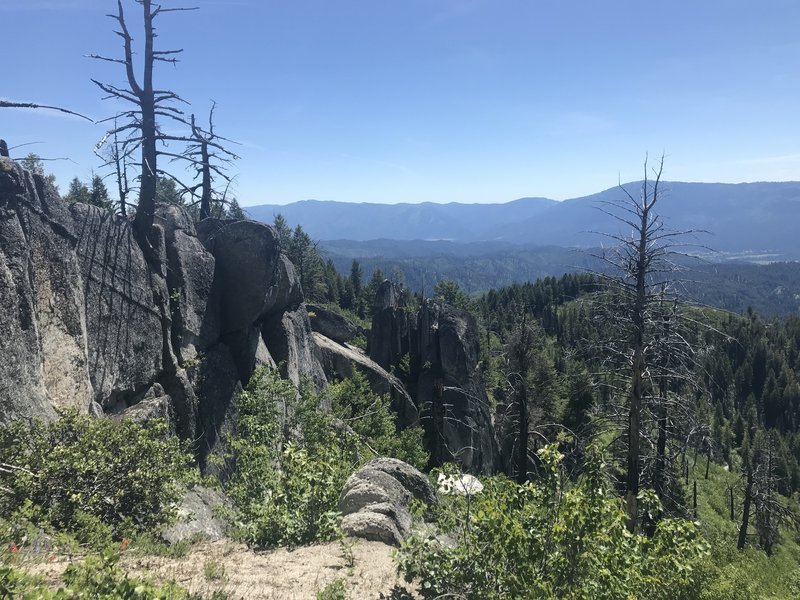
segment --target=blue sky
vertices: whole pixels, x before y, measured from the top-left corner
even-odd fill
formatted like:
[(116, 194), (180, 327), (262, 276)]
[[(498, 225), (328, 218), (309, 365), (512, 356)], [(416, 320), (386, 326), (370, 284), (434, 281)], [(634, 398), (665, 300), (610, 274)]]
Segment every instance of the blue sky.
[[(192, 102), (191, 110), (206, 114), (211, 99), (217, 100), (217, 132), (240, 142), (236, 193), (243, 205), (315, 199), (381, 202), (502, 202), (529, 195), (561, 199), (588, 194), (640, 177), (644, 155), (666, 153), (666, 180), (731, 182), (800, 179), (800, 3), (795, 0), (720, 0), (653, 2), (637, 0), (192, 0), (163, 0), (167, 6), (198, 6), (200, 11), (164, 15), (159, 30), (161, 47), (186, 49), (178, 67), (164, 65), (156, 72), (157, 85), (173, 89)], [(121, 48), (105, 13), (115, 10), (114, 0), (0, 0), (0, 38), (4, 47), (0, 98), (62, 105), (100, 119), (116, 110), (89, 81), (91, 77), (118, 84), (124, 75), (118, 67), (84, 58), (90, 52), (117, 56)], [(64, 190), (72, 176), (87, 178), (99, 164), (91, 149), (103, 135), (103, 126), (40, 111), (0, 110), (0, 135), (11, 144), (43, 142), (15, 150), (71, 159), (47, 163)], [(134, 37), (138, 39), (138, 4), (125, 0)]]

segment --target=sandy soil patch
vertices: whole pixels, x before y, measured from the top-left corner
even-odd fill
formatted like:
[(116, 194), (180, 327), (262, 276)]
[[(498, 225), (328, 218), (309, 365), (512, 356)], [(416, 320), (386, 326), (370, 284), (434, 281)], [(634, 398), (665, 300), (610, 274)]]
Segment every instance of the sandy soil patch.
[[(398, 575), (391, 555), (392, 548), (382, 543), (359, 540), (352, 546), (353, 566), (349, 566), (340, 545), (332, 543), (303, 547), (290, 551), (283, 549), (255, 552), (244, 545), (227, 540), (199, 543), (185, 556), (178, 558), (136, 555), (133, 551), (124, 553), (120, 564), (130, 575), (164, 581), (174, 581), (191, 592), (209, 596), (216, 591), (224, 592), (231, 600), (314, 600), (318, 592), (339, 578), (344, 581), (348, 598), (355, 600), (408, 600), (421, 598), (406, 589), (403, 581)], [(26, 565), (27, 570), (55, 583), (70, 561), (60, 559), (53, 562)]]

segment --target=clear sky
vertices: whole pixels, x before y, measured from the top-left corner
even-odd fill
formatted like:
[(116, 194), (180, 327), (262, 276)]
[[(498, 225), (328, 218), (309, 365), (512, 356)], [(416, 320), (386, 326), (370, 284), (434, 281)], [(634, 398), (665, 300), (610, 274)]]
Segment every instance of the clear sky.
[[(240, 141), (236, 192), (242, 204), (284, 203), (305, 199), (383, 202), (502, 202), (529, 195), (561, 199), (589, 194), (641, 176), (643, 155), (667, 153), (665, 179), (676, 181), (800, 180), (800, 2), (793, 0), (281, 0), (163, 0), (166, 6), (199, 6), (200, 11), (163, 15), (159, 30), (161, 47), (186, 49), (179, 66), (162, 65), (156, 74), (157, 86), (173, 89), (192, 102), (191, 110), (206, 114), (211, 98), (217, 101), (217, 132)], [(89, 53), (119, 56), (120, 41), (105, 13), (115, 10), (115, 0), (0, 0), (0, 98), (62, 105), (99, 119), (114, 114), (115, 108), (90, 81), (91, 77), (120, 85), (124, 81), (120, 66), (83, 58)], [(74, 174), (86, 179), (99, 164), (91, 149), (103, 135), (103, 126), (45, 112), (0, 109), (0, 135), (10, 143), (43, 142), (14, 151), (72, 160), (47, 163), (64, 190)], [(141, 41), (138, 4), (125, 0), (134, 37)]]

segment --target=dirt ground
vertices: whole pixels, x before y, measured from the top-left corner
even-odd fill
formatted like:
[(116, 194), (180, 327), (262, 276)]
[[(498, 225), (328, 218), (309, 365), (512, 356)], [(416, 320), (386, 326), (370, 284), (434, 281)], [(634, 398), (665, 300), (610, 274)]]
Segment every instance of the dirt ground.
[[(187, 555), (177, 558), (138, 555), (133, 552), (124, 553), (120, 564), (130, 575), (164, 581), (173, 581), (192, 592), (209, 598), (214, 591), (222, 591), (232, 600), (314, 600), (318, 592), (337, 579), (344, 580), (347, 597), (353, 600), (415, 600), (421, 597), (406, 589), (402, 580), (397, 574), (391, 554), (393, 548), (382, 543), (359, 540), (352, 546), (353, 566), (349, 566), (341, 546), (337, 542), (298, 548), (292, 551), (284, 549), (256, 552), (241, 544), (226, 540), (196, 544)], [(26, 570), (44, 576), (55, 583), (68, 564), (67, 559), (48, 563), (30, 564)]]

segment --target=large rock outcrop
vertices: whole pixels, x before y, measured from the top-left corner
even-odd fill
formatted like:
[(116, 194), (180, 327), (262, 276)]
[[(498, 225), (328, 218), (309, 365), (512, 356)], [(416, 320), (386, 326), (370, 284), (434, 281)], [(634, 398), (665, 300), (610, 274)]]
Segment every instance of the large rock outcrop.
[(0, 420), (6, 421), (12, 418), (53, 417), (56, 409), (72, 408), (86, 412), (96, 395), (90, 375), (91, 364), (85, 307), (87, 302), (79, 258), (74, 251), (79, 235), (66, 205), (62, 202), (54, 188), (41, 178), (36, 178), (8, 158), (0, 157), (0, 307), (0, 390)]
[(146, 256), (138, 244), (129, 220), (94, 206), (65, 203), (53, 187), (6, 157), (0, 157), (0, 351), (0, 422), (21, 418), (52, 418), (62, 409), (111, 414), (142, 421), (165, 417), (178, 435), (194, 440), (201, 465), (221, 464), (207, 459), (210, 454), (226, 455), (220, 444), (234, 422), (236, 396), (258, 365), (274, 366), (281, 361), (295, 383), (307, 376), (320, 388), (327, 384), (314, 342), (300, 284), (290, 261), (281, 253), (272, 227), (248, 221), (206, 219), (196, 227), (180, 206), (159, 206), (148, 239), (151, 246)]
[(345, 317), (338, 313), (324, 307), (316, 305), (307, 304), (307, 308), (311, 321), (312, 330), (319, 333), (332, 340), (340, 344), (344, 344), (350, 342), (362, 333), (361, 329)]
[(399, 365), (406, 353), (411, 370), (408, 389), (423, 418), (428, 448), (435, 462), (458, 461), (465, 469), (478, 473), (493, 473), (497, 467), (499, 452), (488, 399), (479, 367), (479, 346), (477, 326), (474, 319), (469, 313), (448, 305), (428, 300), (424, 302), (415, 315), (410, 315), (403, 305), (399, 292), (391, 282), (385, 281), (378, 290), (369, 345), (370, 357), (387, 371)]
[(262, 332), (267, 345), (271, 352), (274, 359), (280, 366), (283, 375), (298, 386), (303, 378), (307, 378), (318, 390), (325, 386), (326, 380), (319, 358), (319, 351), (313, 339), (309, 317), (305, 305), (301, 305), (295, 309), (276, 314), (265, 322)]

